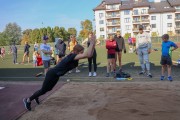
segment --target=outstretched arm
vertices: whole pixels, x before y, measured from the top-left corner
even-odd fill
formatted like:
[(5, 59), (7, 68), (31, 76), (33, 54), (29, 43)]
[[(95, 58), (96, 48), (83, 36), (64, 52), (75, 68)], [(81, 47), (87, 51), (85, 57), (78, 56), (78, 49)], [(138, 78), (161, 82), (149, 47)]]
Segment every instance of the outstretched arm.
[(77, 56), (73, 59), (77, 60), (87, 58), (92, 57), (94, 51), (95, 43), (95, 39), (92, 39), (90, 42), (90, 44), (86, 52), (85, 52), (81, 54), (75, 55)]

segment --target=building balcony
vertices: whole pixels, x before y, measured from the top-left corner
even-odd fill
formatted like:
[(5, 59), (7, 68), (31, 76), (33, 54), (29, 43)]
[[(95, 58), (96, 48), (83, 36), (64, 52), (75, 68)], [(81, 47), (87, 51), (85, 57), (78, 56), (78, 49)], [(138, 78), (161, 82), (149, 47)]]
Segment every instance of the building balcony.
[(107, 31), (107, 34), (116, 34), (116, 31)]
[(107, 8), (106, 11), (119, 11), (120, 10), (119, 7), (114, 7), (116, 8)]
[(178, 21), (180, 21), (180, 17), (176, 17), (175, 19), (176, 23)]
[(141, 12), (141, 16), (146, 16), (150, 14), (147, 12)]
[[(139, 29), (137, 28), (133, 28), (133, 32), (139, 32)], [(143, 30), (147, 32), (150, 31), (150, 28), (144, 28)]]
[(117, 18), (120, 19), (120, 14), (115, 14), (117, 15), (108, 15), (107, 14), (106, 19), (113, 19)]
[(140, 24), (140, 20), (133, 20), (133, 24)]
[(175, 13), (180, 13), (180, 9), (176, 9)]
[(149, 23), (151, 21), (148, 19), (142, 19), (141, 22), (144, 23)]
[(180, 30), (180, 26), (176, 26), (175, 29), (176, 30)]
[(138, 13), (133, 13), (132, 16), (140, 16), (142, 14)]
[(120, 22), (116, 22), (112, 23), (113, 22), (107, 22), (107, 27), (118, 26), (120, 26)]

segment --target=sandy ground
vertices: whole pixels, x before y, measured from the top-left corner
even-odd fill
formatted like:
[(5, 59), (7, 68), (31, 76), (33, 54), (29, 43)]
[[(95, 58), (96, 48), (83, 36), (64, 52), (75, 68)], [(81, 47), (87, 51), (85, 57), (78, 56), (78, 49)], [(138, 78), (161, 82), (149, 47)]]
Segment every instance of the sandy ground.
[(19, 120), (180, 120), (180, 82), (176, 81), (170, 83), (169, 81), (158, 81), (154, 82), (125, 82), (103, 83), (74, 83), (72, 82), (65, 85), (49, 97), (40, 105), (35, 107), (32, 111), (28, 112), (22, 116)]

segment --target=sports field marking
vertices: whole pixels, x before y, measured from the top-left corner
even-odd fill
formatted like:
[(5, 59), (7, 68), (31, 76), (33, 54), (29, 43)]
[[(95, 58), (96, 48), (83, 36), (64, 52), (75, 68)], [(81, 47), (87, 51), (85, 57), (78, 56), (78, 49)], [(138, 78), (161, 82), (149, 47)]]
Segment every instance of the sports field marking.
[(4, 89), (6, 87), (0, 87), (0, 90)]

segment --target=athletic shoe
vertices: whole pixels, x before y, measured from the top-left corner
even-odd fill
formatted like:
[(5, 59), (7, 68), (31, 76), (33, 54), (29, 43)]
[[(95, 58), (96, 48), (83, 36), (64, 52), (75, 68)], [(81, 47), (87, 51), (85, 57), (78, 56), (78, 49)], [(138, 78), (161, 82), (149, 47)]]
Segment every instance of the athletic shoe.
[(88, 76), (91, 77), (92, 75), (92, 73), (90, 71)]
[(35, 98), (34, 101), (39, 105), (40, 104), (39, 99), (40, 98)]
[(161, 76), (160, 79), (160, 80), (164, 80), (165, 78), (165, 76)]
[(109, 77), (110, 76), (108, 72), (106, 75), (106, 77)]
[(148, 73), (147, 76), (151, 78), (152, 78), (152, 74), (150, 73)]
[(76, 73), (79, 73), (81, 71), (77, 69), (76, 68)]
[(73, 72), (71, 70), (67, 73), (71, 74)]
[(30, 111), (31, 111), (31, 102), (27, 102), (27, 98), (24, 98), (23, 101), (24, 104), (26, 109)]
[(97, 73), (95, 71), (93, 74), (93, 77), (96, 77), (97, 75)]
[(146, 72), (143, 71), (139, 72), (139, 75), (144, 75), (145, 73)]
[(172, 77), (170, 76), (169, 75), (167, 79), (170, 81), (173, 81)]

